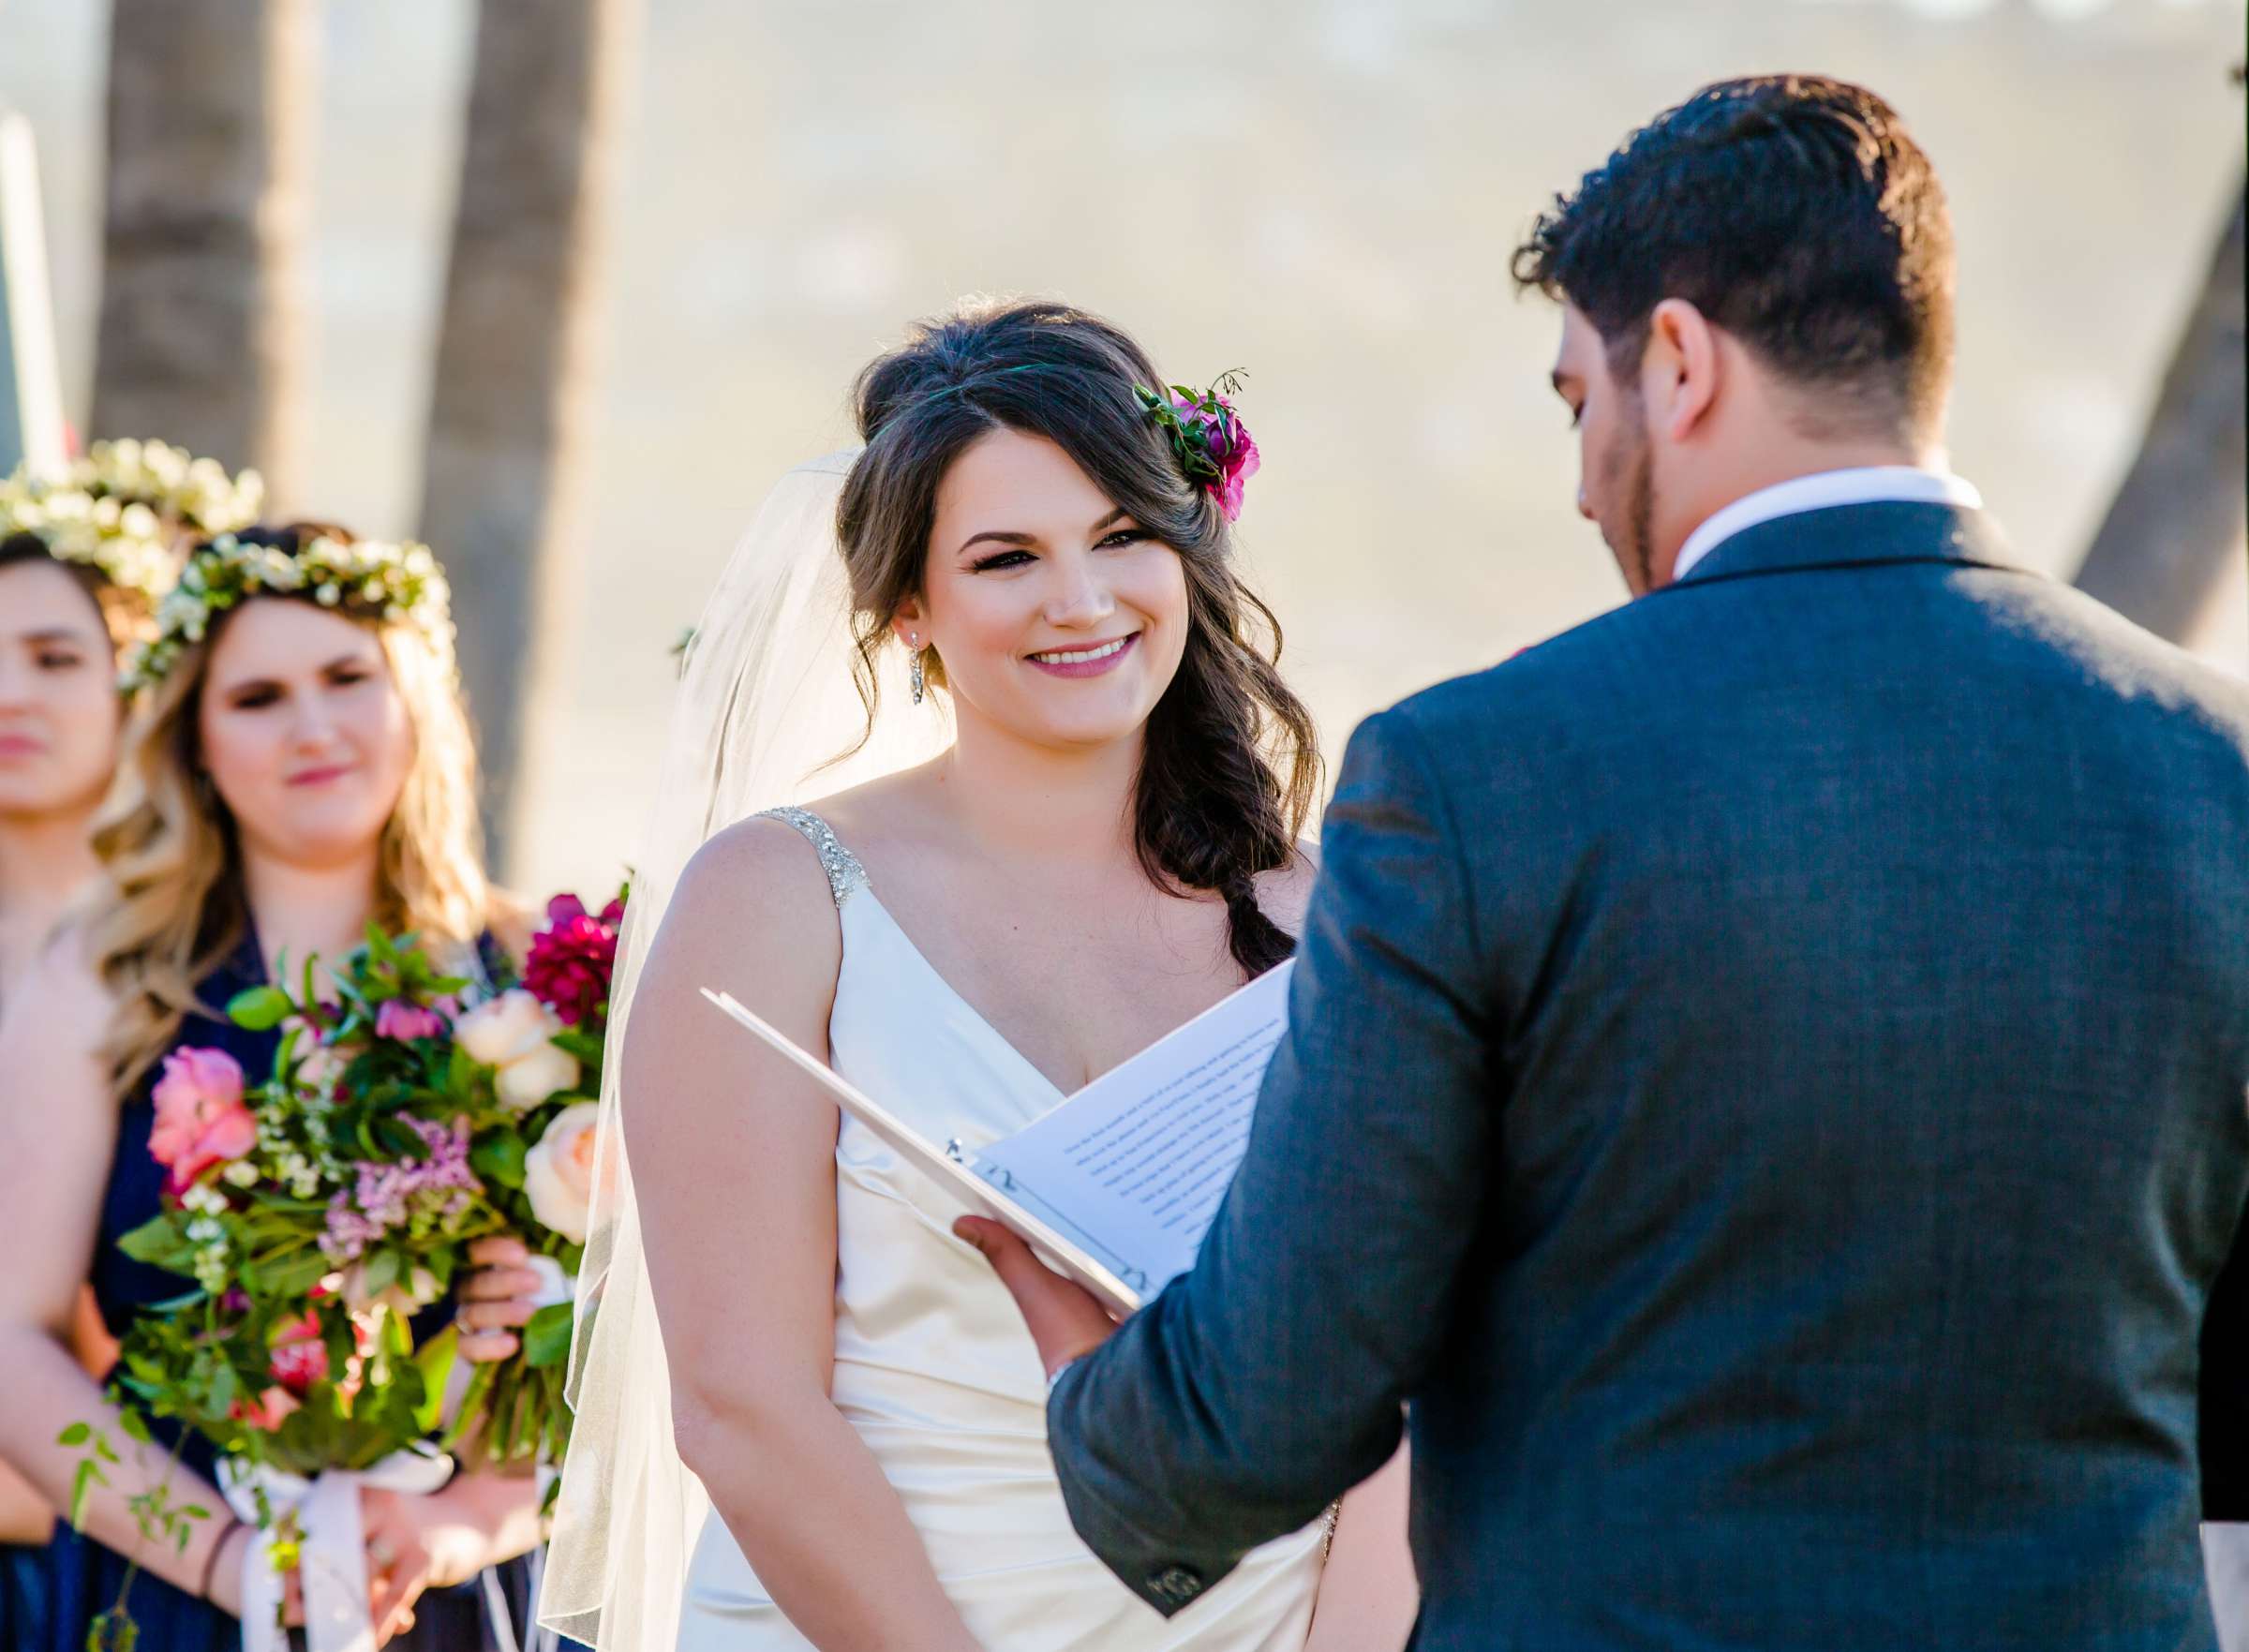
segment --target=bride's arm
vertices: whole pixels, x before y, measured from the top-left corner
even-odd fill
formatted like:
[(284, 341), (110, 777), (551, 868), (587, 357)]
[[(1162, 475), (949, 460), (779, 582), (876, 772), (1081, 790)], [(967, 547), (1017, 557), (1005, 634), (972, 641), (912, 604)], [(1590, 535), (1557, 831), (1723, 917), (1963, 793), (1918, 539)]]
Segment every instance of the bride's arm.
[(837, 1245), (834, 1153), (839, 1114), (815, 1086), (702, 1001), (700, 988), (726, 989), (807, 1049), (822, 1055), (842, 948), (836, 915), (818, 864), (791, 827), (756, 819), (730, 828), (700, 851), (679, 881), (639, 984), (623, 1047), (624, 1124), (649, 1273), (671, 1374), (676, 1440), (756, 1573), (795, 1627), (824, 1652), (974, 1651), (975, 1643), (937, 1582), (919, 1537), (875, 1460), (830, 1400)]
[(1407, 1542), (1408, 1451), (1403, 1444), (1388, 1465), (1344, 1497), (1318, 1594), (1314, 1618), (1304, 1652), (1392, 1652), (1405, 1645), (1418, 1613), (1419, 1590)]

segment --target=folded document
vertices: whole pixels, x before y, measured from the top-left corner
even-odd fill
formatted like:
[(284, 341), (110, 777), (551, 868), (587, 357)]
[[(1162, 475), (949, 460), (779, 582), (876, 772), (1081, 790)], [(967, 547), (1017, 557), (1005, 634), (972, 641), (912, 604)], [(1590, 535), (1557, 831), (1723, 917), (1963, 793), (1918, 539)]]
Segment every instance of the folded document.
[(1019, 1132), (974, 1150), (931, 1140), (727, 994), (704, 990), (706, 997), (816, 1079), (853, 1118), (985, 1213), (1009, 1227), (1116, 1312), (1130, 1313), (1189, 1266), (1243, 1156), (1261, 1079), (1285, 1029), (1291, 960), (1273, 969), (1071, 1095)]

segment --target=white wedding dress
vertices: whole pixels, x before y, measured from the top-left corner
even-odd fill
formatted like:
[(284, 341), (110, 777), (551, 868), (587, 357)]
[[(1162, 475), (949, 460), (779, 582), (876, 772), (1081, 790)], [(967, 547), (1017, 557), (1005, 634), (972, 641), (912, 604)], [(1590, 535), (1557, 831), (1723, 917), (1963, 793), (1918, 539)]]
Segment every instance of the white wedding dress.
[[(1011, 1300), (981, 1257), (949, 1231), (965, 1206), (846, 1117), (837, 1145), (838, 1240), (833, 1400), (880, 1464), (922, 1540), (938, 1580), (987, 1652), (1298, 1652), (1306, 1635), (1322, 1562), (1323, 1534), (1318, 1525), (1265, 1546), (1180, 1615), (1166, 1620), (1121, 1585), (1073, 1533), (1048, 1451), (1041, 1362)], [(843, 948), (829, 1028), (831, 1062), (842, 1075), (905, 1115), (932, 1139), (973, 1147), (1016, 1130), (1061, 1100), (1063, 1094), (940, 977), (873, 895), (863, 870), (823, 822), (802, 810), (775, 810), (818, 850), (839, 908)], [(811, 1645), (787, 1622), (713, 1511), (693, 1552), (678, 1645), (682, 1652), (771, 1652)]]

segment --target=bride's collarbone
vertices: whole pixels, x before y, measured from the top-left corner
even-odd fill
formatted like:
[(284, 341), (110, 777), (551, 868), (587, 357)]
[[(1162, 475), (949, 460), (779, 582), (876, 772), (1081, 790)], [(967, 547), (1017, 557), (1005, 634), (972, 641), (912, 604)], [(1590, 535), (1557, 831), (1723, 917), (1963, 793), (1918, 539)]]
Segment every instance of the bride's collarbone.
[(1098, 868), (1033, 867), (1008, 863), (925, 828), (903, 831), (896, 813), (901, 799), (876, 783), (833, 799), (820, 812), (863, 871), (870, 892), (931, 972), (999, 1035), (1065, 1091), (1120, 1063), (1219, 1000), (1242, 983), (1228, 944), (1227, 909), (1215, 897), (1175, 897), (1152, 886), (1136, 863)]
[(1241, 984), (1226, 945), (1222, 908), (1215, 923), (1151, 916), (1021, 900), (924, 905), (908, 900), (892, 908), (892, 916), (940, 977), (1001, 1035), (1065, 1091), (1088, 1081), (1184, 1023)]

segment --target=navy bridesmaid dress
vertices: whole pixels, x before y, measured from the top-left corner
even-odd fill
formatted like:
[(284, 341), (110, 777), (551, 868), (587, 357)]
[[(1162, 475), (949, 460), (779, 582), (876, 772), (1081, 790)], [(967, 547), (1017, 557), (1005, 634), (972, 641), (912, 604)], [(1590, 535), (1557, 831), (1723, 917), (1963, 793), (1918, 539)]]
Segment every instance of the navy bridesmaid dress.
[(14, 1652), (18, 1646), (43, 1650), (48, 1638), (47, 1626), (52, 1613), (45, 1547), (0, 1543), (0, 1652)]

